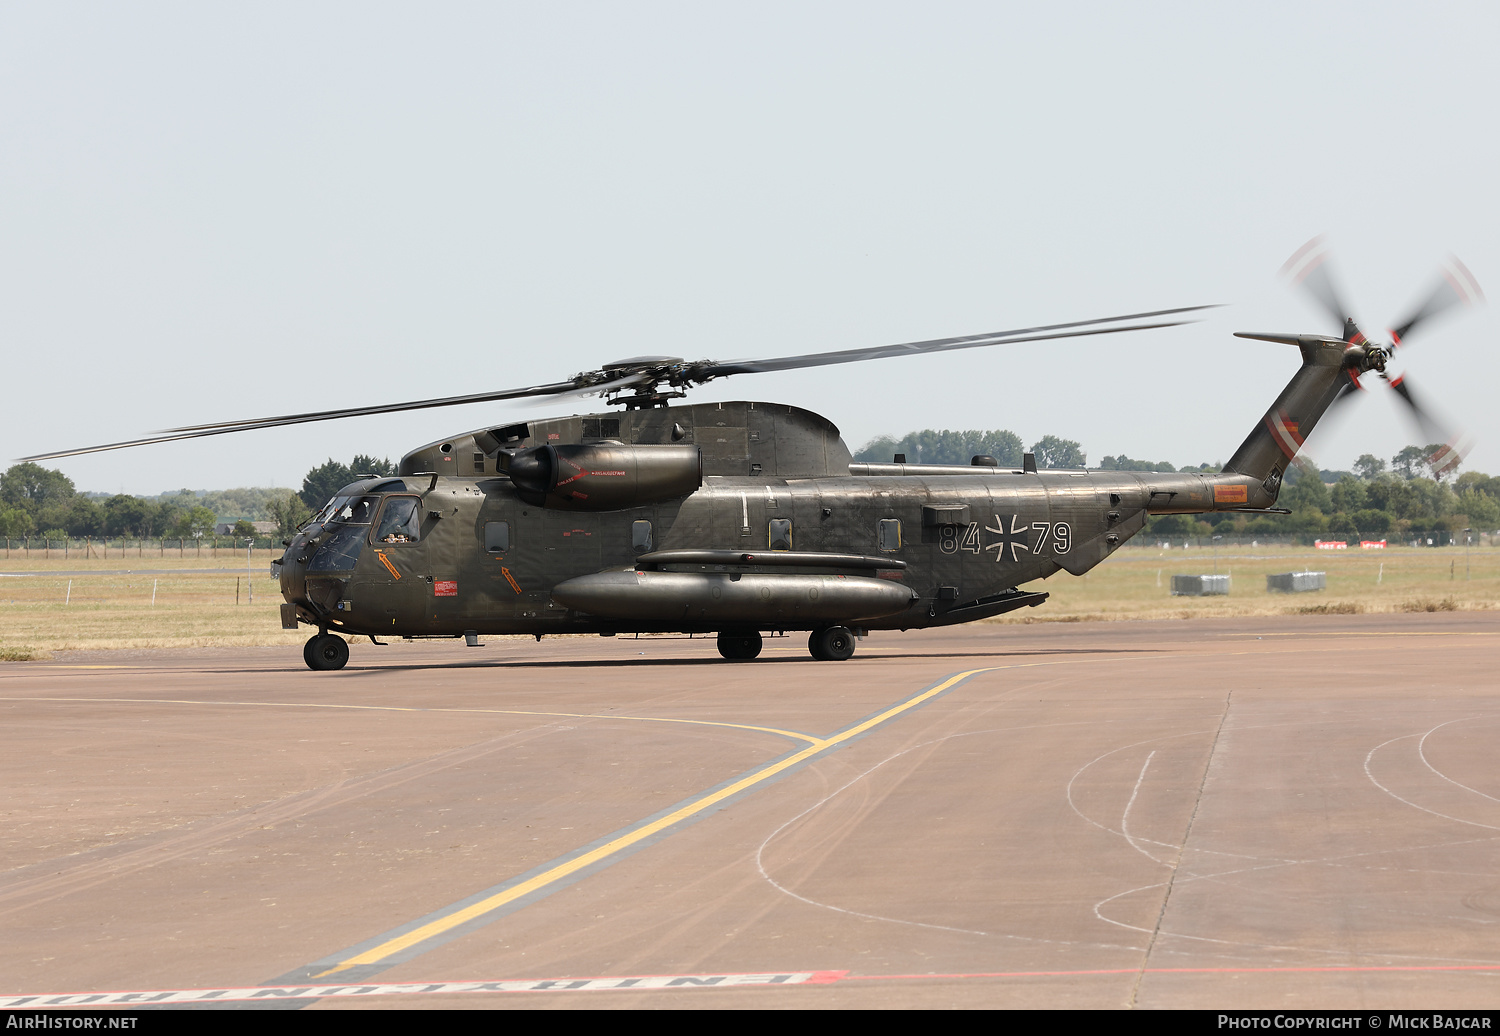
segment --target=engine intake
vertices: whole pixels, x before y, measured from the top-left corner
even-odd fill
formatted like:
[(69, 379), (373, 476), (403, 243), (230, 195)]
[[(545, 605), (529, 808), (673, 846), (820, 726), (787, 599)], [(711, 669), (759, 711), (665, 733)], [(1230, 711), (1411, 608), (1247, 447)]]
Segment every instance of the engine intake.
[(697, 445), (634, 445), (601, 443), (586, 445), (545, 445), (511, 454), (508, 463), (502, 462), (522, 499), (531, 504), (559, 510), (586, 511), (611, 511), (678, 498), (696, 491), (702, 485), (702, 458)]

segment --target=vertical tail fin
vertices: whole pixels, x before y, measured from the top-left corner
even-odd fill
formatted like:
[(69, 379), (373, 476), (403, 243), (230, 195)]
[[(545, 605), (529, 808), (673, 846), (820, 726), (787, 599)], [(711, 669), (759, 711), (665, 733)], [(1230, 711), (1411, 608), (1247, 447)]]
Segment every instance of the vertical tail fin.
[(1247, 475), (1259, 479), (1274, 500), (1283, 475), (1317, 422), (1337, 399), (1358, 387), (1356, 375), (1345, 365), (1346, 342), (1326, 337), (1239, 333), (1241, 337), (1299, 345), (1304, 362), (1260, 422), (1250, 433), (1225, 466), (1224, 472)]

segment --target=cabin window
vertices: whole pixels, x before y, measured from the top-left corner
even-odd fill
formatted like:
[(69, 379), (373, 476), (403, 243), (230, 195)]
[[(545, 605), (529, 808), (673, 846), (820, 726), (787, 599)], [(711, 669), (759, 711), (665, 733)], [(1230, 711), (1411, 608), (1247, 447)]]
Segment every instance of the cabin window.
[(648, 520), (637, 520), (632, 523), (631, 535), (632, 539), (632, 550), (638, 554), (648, 552), (653, 549), (653, 532), (652, 523)]
[(509, 550), (511, 545), (510, 525), (508, 521), (494, 521), (485, 523), (485, 550), (492, 553), (499, 553)]
[(877, 529), (878, 548), (882, 551), (898, 551), (901, 546), (901, 531), (899, 519), (883, 519), (878, 522)]
[(413, 496), (394, 496), (387, 499), (374, 533), (374, 541), (383, 544), (417, 543), (420, 537), (420, 499)]
[(787, 551), (792, 550), (792, 519), (770, 519), (769, 524), (769, 549)]
[(583, 418), (582, 423), (582, 438), (618, 438), (620, 434), (620, 422), (618, 418)]

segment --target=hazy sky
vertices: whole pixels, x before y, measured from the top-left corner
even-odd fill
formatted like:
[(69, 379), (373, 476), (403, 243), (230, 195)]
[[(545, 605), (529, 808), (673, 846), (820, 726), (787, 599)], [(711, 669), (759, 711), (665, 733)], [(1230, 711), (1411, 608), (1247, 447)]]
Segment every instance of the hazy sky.
[[(1110, 453), (1183, 464), (1226, 459), (1297, 367), (1293, 348), (1231, 338), (1232, 330), (1334, 332), (1321, 313), (1276, 278), (1281, 262), (1314, 234), (1327, 233), (1348, 295), (1372, 332), (1397, 320), (1452, 250), (1492, 292), (1500, 293), (1497, 203), (1500, 8), (1492, 4), (663, 4), (27, 4), (0, 2), (0, 325), (4, 352), (0, 458), (141, 435), (166, 426), (528, 385), (643, 353), (726, 359), (847, 348), (1209, 302), (1233, 304), (1188, 329), (726, 379), (694, 396), (785, 401), (825, 413), (851, 444), (920, 427), (1011, 428), (1029, 443), (1049, 432), (1081, 441), (1092, 462)], [(185, 486), (295, 485), (312, 464), (361, 452), (392, 456), (460, 430), (549, 414), (548, 407), (485, 405), (206, 439), (56, 462), (84, 489), (149, 493)], [(1452, 316), (1412, 343), (1395, 365), (1478, 439), (1468, 466), (1500, 473), (1500, 415), (1487, 363), (1497, 355), (1495, 311), (1483, 308)], [(1308, 443), (1323, 466), (1345, 467), (1364, 451), (1387, 457), (1415, 438), (1385, 392), (1373, 392)]]

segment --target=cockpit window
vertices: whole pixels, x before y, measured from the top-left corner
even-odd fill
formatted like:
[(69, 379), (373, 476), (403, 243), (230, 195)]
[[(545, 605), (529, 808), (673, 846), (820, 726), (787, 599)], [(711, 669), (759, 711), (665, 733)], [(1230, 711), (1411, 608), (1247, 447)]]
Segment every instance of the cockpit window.
[(347, 496), (335, 496), (324, 505), (311, 520), (309, 524), (321, 525), (331, 520), (338, 511), (347, 504), (351, 498)]
[(417, 542), (420, 537), (420, 501), (417, 497), (395, 496), (387, 499), (374, 534), (375, 543), (406, 543)]
[(362, 497), (345, 497), (342, 505), (337, 507), (331, 520), (341, 524), (352, 525), (370, 525), (380, 501), (379, 496), (364, 496)]

